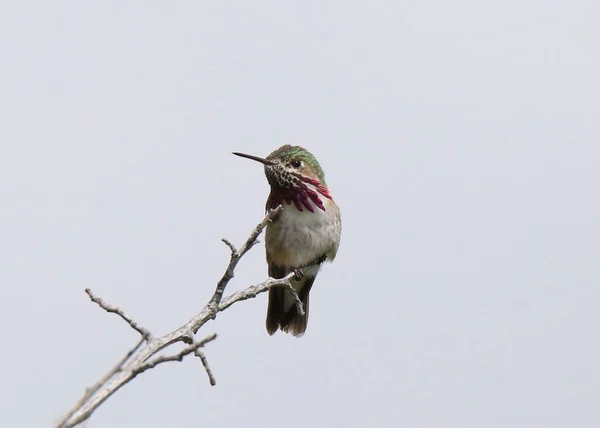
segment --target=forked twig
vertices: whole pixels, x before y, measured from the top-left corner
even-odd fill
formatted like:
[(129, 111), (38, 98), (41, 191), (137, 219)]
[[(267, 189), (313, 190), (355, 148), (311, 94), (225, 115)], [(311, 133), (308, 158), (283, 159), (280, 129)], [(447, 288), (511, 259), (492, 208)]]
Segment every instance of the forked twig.
[[(302, 302), (290, 282), (294, 272), (281, 279), (269, 279), (223, 298), (225, 290), (229, 282), (234, 276), (234, 271), (240, 259), (258, 242), (257, 238), (269, 222), (283, 208), (280, 206), (268, 213), (252, 232), (239, 251), (227, 239), (222, 240), (231, 250), (230, 261), (211, 298), (204, 308), (181, 327), (161, 337), (154, 337), (149, 330), (131, 318), (119, 307), (109, 304), (102, 299), (94, 295), (90, 289), (85, 290), (92, 301), (107, 312), (117, 314), (142, 336), (138, 342), (110, 371), (91, 387), (87, 389), (83, 395), (58, 423), (57, 427), (72, 427), (84, 421), (106, 400), (124, 385), (140, 374), (166, 362), (180, 361), (188, 355), (193, 354), (200, 358), (212, 385), (217, 384), (202, 348), (208, 343), (216, 339), (216, 334), (210, 335), (199, 341), (194, 341), (194, 336), (203, 325), (234, 304), (238, 302), (250, 299), (274, 287), (284, 287), (293, 295), (299, 312), (304, 315)], [(159, 355), (163, 350), (179, 341), (189, 345), (179, 352), (169, 355)]]

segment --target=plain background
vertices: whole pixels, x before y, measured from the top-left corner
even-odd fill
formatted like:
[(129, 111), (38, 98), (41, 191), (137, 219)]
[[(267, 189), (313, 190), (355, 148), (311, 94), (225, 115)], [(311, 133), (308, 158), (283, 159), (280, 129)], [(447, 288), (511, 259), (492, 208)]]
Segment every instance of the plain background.
[[(344, 229), (338, 259), (321, 272), (313, 290), (309, 328), (302, 340), (279, 334), (269, 338), (264, 328), (266, 295), (231, 308), (201, 331), (220, 335), (205, 349), (218, 383), (211, 388), (199, 361), (192, 358), (151, 370), (122, 389), (92, 416), (88, 427), (368, 427), (596, 427), (600, 425), (599, 265), (600, 249), (600, 125), (600, 8), (595, 1), (320, 1), (132, 1), (5, 1), (0, 8), (0, 204), (0, 320), (2, 327), (0, 403), (2, 426), (50, 427), (138, 338), (121, 320), (90, 303), (83, 290), (87, 286), (159, 335), (178, 327), (203, 307), (228, 262), (228, 250), (219, 240), (223, 236), (240, 245), (262, 217), (268, 188), (261, 166), (230, 155), (233, 150), (264, 156), (284, 143), (304, 145), (316, 155), (325, 170), (331, 192), (342, 209)], [(244, 258), (228, 291), (234, 291), (267, 278), (262, 244)]]

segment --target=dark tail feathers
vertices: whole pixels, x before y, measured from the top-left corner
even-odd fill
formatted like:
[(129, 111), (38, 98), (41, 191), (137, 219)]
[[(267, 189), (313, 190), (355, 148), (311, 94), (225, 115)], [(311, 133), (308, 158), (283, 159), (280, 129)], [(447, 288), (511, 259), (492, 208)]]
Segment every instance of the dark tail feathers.
[(269, 335), (272, 335), (279, 329), (296, 337), (301, 337), (306, 331), (308, 321), (309, 305), (309, 293), (300, 293), (300, 298), (303, 304), (304, 311), (304, 315), (299, 315), (296, 305), (292, 305), (289, 310), (285, 313), (284, 300), (284, 293), (288, 292), (282, 288), (273, 288), (269, 290), (269, 299), (266, 322), (266, 328)]

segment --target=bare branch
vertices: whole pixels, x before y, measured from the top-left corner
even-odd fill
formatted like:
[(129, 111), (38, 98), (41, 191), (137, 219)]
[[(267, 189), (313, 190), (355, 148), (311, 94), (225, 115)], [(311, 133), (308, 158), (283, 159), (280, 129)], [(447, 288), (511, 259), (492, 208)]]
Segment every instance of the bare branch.
[(56, 426), (63, 426), (85, 401), (90, 397), (115, 374), (122, 370), (122, 367), (131, 356), (136, 352), (146, 339), (146, 336), (141, 336), (135, 346), (131, 348), (121, 360), (103, 377), (95, 384), (91, 387), (87, 388), (81, 398), (61, 420)]
[(135, 346), (129, 350), (125, 356), (99, 381), (90, 389), (90, 394), (92, 394), (98, 390), (103, 384), (115, 374), (122, 370), (122, 367), (140, 347), (144, 342), (147, 338), (144, 336), (142, 336)]
[[(217, 285), (215, 292), (208, 305), (212, 309), (214, 317), (218, 311), (219, 304), (223, 296), (226, 287), (228, 283), (234, 276), (234, 271), (239, 261), (256, 243), (258, 237), (266, 226), (283, 208), (281, 205), (270, 211), (261, 222), (254, 229), (245, 243), (239, 251), (232, 251), (229, 264), (223, 276)], [(225, 241), (226, 245), (229, 241)]]
[(304, 310), (302, 302), (297, 293), (289, 281), (296, 275), (293, 271), (286, 276), (279, 279), (269, 278), (265, 281), (257, 285), (251, 286), (244, 290), (239, 291), (223, 299), (220, 304), (218, 310), (220, 312), (228, 308), (237, 302), (254, 298), (259, 294), (264, 292), (271, 288), (278, 287), (285, 288), (294, 296), (297, 309), (300, 315), (304, 315)]
[(185, 356), (195, 352), (201, 348), (206, 344), (216, 339), (217, 335), (213, 334), (204, 339), (189, 346), (185, 348), (177, 354), (165, 356), (160, 356), (151, 361), (145, 363), (141, 365), (134, 371), (138, 374), (155, 367), (160, 364), (167, 362), (177, 361), (181, 362)]
[[(132, 349), (99, 381), (86, 391), (84, 395), (60, 421), (56, 427), (72, 427), (84, 421), (105, 401), (123, 386), (140, 374), (165, 362), (180, 361), (190, 353), (200, 357), (212, 386), (216, 383), (206, 357), (201, 349), (204, 345), (217, 337), (213, 334), (198, 342), (194, 342), (194, 336), (204, 324), (235, 303), (255, 297), (273, 287), (285, 287), (295, 298), (298, 311), (303, 314), (302, 302), (290, 282), (294, 272), (281, 279), (269, 278), (263, 282), (223, 298), (226, 286), (234, 276), (234, 271), (239, 261), (256, 243), (259, 235), (270, 221), (283, 208), (280, 206), (274, 210), (270, 211), (256, 227), (239, 251), (227, 240), (222, 240), (231, 250), (230, 261), (211, 298), (201, 311), (182, 326), (164, 336), (156, 338), (144, 327), (125, 314), (120, 308), (109, 304), (93, 294), (89, 288), (85, 290), (92, 301), (108, 312), (117, 314), (142, 336), (138, 344)], [(183, 342), (189, 345), (178, 353), (170, 355), (157, 355), (164, 349), (173, 344)]]
[(128, 323), (130, 326), (144, 337), (150, 340), (152, 336), (150, 332), (125, 314), (119, 307), (108, 304), (102, 298), (96, 297), (90, 289), (86, 287), (85, 291), (93, 302), (99, 305), (101, 308), (110, 313), (115, 313)]
[(230, 248), (231, 252), (233, 255), (237, 255), (237, 250), (233, 244), (228, 240), (225, 238), (220, 239)]
[(231, 251), (231, 254), (237, 254), (237, 248), (226, 238), (221, 238), (221, 242), (222, 241), (228, 246)]
[(198, 357), (199, 357), (203, 365), (209, 379), (211, 386), (215, 386), (216, 384), (216, 380), (209, 365), (206, 357), (204, 353), (199, 349), (198, 349), (193, 353)]

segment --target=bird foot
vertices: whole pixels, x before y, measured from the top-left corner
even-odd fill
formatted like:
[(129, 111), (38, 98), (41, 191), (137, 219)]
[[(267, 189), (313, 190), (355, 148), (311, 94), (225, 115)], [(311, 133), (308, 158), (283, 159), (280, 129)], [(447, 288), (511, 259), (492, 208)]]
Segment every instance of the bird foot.
[(299, 268), (295, 268), (293, 269), (294, 275), (296, 280), (301, 280), (303, 278), (304, 274)]

